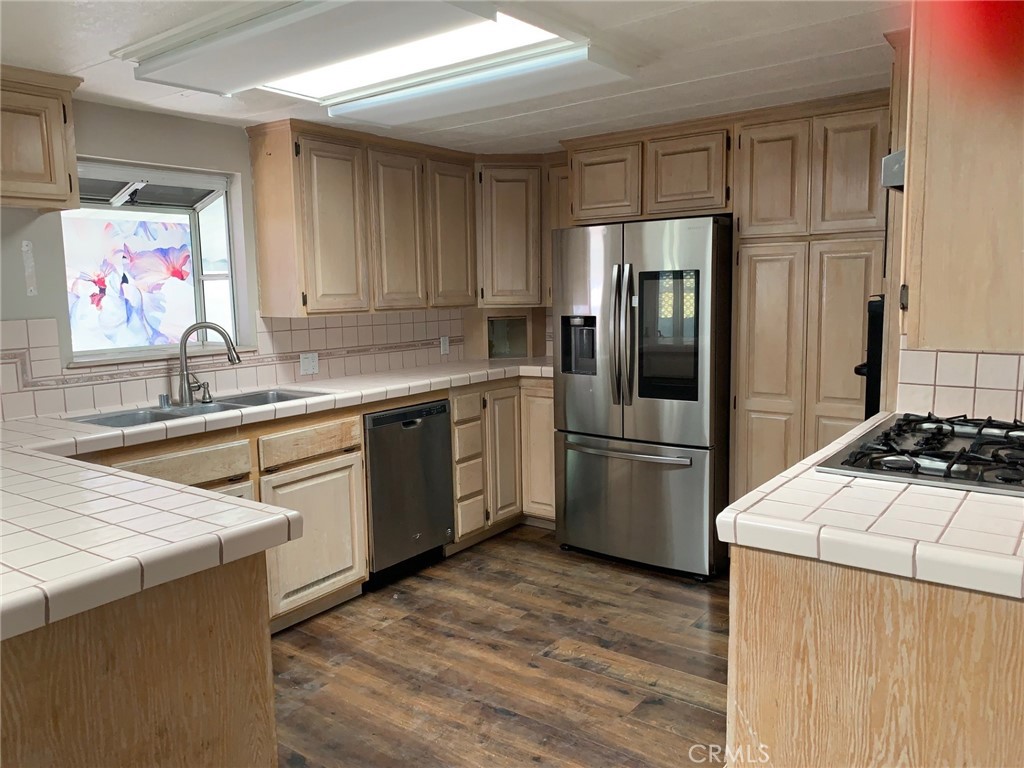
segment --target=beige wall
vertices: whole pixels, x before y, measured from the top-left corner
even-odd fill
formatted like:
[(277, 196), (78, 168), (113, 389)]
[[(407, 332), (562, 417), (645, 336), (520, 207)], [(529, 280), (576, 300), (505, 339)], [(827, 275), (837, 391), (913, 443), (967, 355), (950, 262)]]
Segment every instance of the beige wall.
[[(75, 130), (79, 157), (109, 159), (229, 174), (231, 178), (230, 197), (232, 206), (234, 266), (238, 280), (238, 334), (243, 344), (255, 344), (257, 296), (252, 190), (247, 138), (243, 128), (161, 114), (75, 101)], [(58, 323), (63, 361), (67, 362), (70, 351), (60, 214), (3, 208), (0, 214), (0, 317), (4, 320), (55, 317)], [(39, 296), (27, 297), (21, 243), (32, 240), (39, 285)]]

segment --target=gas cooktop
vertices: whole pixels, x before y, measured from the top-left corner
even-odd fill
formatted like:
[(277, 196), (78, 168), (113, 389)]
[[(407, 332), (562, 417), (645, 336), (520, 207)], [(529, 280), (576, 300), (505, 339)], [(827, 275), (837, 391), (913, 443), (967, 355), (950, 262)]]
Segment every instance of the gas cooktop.
[(1024, 497), (1024, 422), (1016, 420), (1012, 422), (956, 416), (951, 418), (907, 413), (894, 415), (872, 430), (819, 464), (819, 470), (838, 474)]

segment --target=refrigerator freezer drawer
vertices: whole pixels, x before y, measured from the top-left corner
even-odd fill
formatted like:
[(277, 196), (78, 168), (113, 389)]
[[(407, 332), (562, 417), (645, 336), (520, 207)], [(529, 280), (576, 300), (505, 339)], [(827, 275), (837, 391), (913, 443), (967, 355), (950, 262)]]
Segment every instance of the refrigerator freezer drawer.
[(709, 502), (713, 451), (637, 443), (556, 432), (556, 536), (560, 543), (645, 564), (698, 574), (709, 574), (713, 570)]

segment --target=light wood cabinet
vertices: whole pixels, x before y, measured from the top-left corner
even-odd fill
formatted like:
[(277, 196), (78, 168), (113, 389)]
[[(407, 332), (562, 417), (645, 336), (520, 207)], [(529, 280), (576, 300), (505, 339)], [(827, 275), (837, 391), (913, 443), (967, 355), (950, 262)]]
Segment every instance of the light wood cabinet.
[(734, 426), (733, 496), (740, 496), (800, 461), (802, 455), (803, 435), (802, 416), (804, 381), (804, 357), (808, 244), (803, 242), (744, 246), (740, 248), (736, 298), (737, 325), (734, 332), (734, 367), (736, 394)]
[(488, 306), (517, 305), (536, 306), (541, 304), (541, 168), (534, 167), (483, 166), (480, 173), (480, 240), (481, 304)]
[(570, 205), (570, 174), (568, 165), (554, 165), (547, 170), (545, 187), (542, 228), (543, 232), (542, 253), (542, 302), (544, 306), (551, 306), (553, 298), (552, 266), (553, 250), (553, 232), (559, 229), (572, 227), (572, 219)]
[(79, 207), (78, 180), (72, 109), (72, 93), (83, 80), (79, 78), (54, 75), (15, 67), (3, 66), (0, 70), (0, 201), (1, 205), (47, 209), (70, 209)]
[(551, 388), (531, 387), (521, 388), (522, 429), (521, 433), (523, 461), (522, 468), (522, 511), (535, 516), (553, 520), (555, 516), (554, 503), (554, 419), (553, 396)]
[(737, 209), (737, 230), (742, 237), (773, 235), (792, 235), (809, 234), (809, 206), (810, 120), (795, 120), (786, 122), (745, 127), (739, 136), (736, 165)]
[(904, 235), (904, 282), (908, 285), (907, 340), (909, 348), (1019, 353), (1024, 349), (1024, 227), (1020, 226), (1024, 209), (1024, 99), (1020, 70), (1008, 66), (997, 75), (986, 58), (981, 56), (951, 64), (937, 16), (940, 6), (916, 2), (911, 29)]
[(175, 452), (163, 452), (153, 455), (121, 461), (112, 465), (119, 469), (150, 477), (172, 481), (187, 485), (201, 485), (233, 477), (248, 476), (252, 468), (249, 440), (237, 440), (219, 444), (197, 447)]
[(843, 435), (864, 420), (865, 378), (855, 375), (852, 368), (866, 359), (867, 335), (866, 305), (870, 296), (882, 291), (882, 270), (884, 254), (884, 239), (879, 238), (815, 242), (810, 245), (808, 279), (807, 332), (803, 451), (805, 455), (817, 451)]
[(723, 208), (727, 201), (726, 172), (727, 132), (723, 130), (699, 135), (655, 139), (645, 142), (643, 209), (645, 214), (658, 214)]
[(484, 467), (484, 426), (482, 421), (483, 395), (479, 390), (451, 396), (452, 416), (455, 512), (455, 535), (457, 541), (484, 529), (488, 523), (486, 509)]
[(355, 453), (313, 463), (291, 470), (263, 477), (261, 481), (261, 501), (300, 512), (303, 516), (303, 537), (268, 550), (267, 557), (271, 616), (277, 616), (328, 594), (365, 581), (368, 576), (365, 493), (362, 454)]
[(637, 142), (613, 147), (572, 151), (570, 155), (571, 175), (571, 213), (574, 221), (585, 221), (604, 218), (638, 216), (641, 212), (641, 143)]
[(522, 512), (520, 399), (518, 387), (505, 387), (489, 391), (484, 395), (485, 441), (487, 453), (486, 471), (487, 475), (487, 501), (488, 522), (493, 523)]
[(439, 307), (476, 305), (477, 285), (475, 244), (476, 236), (473, 167), (428, 159), (426, 163), (427, 247), (430, 278), (429, 285), (429, 302), (431, 306)]
[(889, 118), (887, 109), (877, 109), (814, 118), (812, 125), (813, 140), (811, 174), (811, 233), (823, 233), (880, 230), (885, 228), (885, 191), (880, 184), (881, 160), (888, 151)]
[(370, 258), (375, 278), (374, 307), (378, 309), (421, 308), (427, 305), (423, 203), (421, 176), (423, 161), (418, 157), (375, 150), (369, 150), (371, 227), (370, 232)]

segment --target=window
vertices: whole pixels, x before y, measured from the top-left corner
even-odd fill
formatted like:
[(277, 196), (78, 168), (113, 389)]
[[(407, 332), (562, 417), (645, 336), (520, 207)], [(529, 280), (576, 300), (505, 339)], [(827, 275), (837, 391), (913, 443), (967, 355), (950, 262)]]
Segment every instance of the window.
[[(81, 209), (61, 213), (73, 354), (79, 358), (123, 357), (134, 353), (176, 351), (184, 330), (195, 321), (207, 320), (221, 325), (235, 338), (234, 301), (231, 276), (231, 250), (226, 177), (86, 162), (79, 164)], [(204, 330), (195, 340), (206, 343)]]

